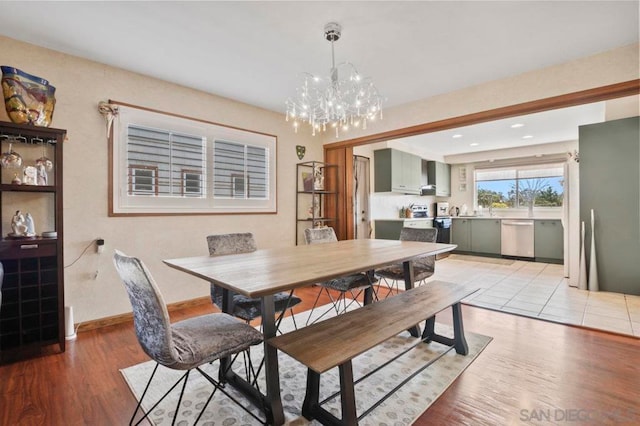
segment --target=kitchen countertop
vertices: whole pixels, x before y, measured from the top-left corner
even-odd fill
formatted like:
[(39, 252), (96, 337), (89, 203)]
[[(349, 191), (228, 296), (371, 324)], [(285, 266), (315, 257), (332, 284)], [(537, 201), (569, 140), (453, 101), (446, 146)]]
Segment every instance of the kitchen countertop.
[(510, 220), (561, 220), (561, 218), (543, 217), (534, 217), (530, 218), (526, 217), (514, 217), (492, 216), (494, 217), (488, 216), (452, 216), (451, 219), (487, 219)]
[(377, 219), (372, 219), (375, 221), (401, 221), (410, 220), (427, 221), (431, 221), (434, 219), (430, 217), (426, 218), (397, 218)]

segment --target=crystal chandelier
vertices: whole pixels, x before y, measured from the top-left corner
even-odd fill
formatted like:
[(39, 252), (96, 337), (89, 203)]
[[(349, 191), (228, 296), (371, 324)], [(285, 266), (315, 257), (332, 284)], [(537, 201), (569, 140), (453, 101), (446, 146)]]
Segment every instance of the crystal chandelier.
[(311, 127), (313, 135), (333, 128), (337, 138), (340, 130), (345, 131), (352, 127), (361, 127), (366, 130), (367, 121), (372, 121), (377, 118), (382, 119), (382, 112), (381, 105), (384, 100), (369, 78), (362, 77), (351, 63), (346, 62), (335, 65), (334, 44), (341, 36), (341, 26), (336, 23), (327, 23), (324, 28), (325, 39), (331, 42), (332, 64), (329, 77), (322, 78), (306, 72), (302, 76), (302, 85), (296, 89), (296, 97), (287, 99), (286, 104), (286, 121), (292, 120), (296, 133), (301, 122), (308, 123)]

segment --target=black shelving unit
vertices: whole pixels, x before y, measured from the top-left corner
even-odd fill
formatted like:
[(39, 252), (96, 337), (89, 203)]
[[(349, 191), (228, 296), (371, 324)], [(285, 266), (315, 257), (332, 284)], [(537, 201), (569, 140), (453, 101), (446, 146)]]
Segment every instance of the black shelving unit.
[[(3, 153), (8, 151), (10, 143), (23, 158), (22, 168), (2, 169), (0, 183), (0, 258), (4, 271), (0, 312), (0, 363), (11, 362), (47, 353), (63, 352), (65, 348), (63, 248), (62, 158), (63, 142), (66, 136), (66, 130), (39, 127), (5, 122), (0, 124), (0, 142)], [(36, 223), (36, 237), (12, 238), (11, 233), (11, 219), (17, 209), (22, 211), (25, 205), (36, 209), (38, 217), (47, 219)], [(21, 174), (24, 167), (35, 164), (35, 160), (43, 156), (50, 158), (54, 168), (49, 172), (47, 184), (42, 185), (12, 184), (13, 177)], [(55, 231), (58, 235), (54, 238), (42, 238), (41, 231)], [(42, 229), (46, 223), (54, 229)]]
[[(297, 185), (296, 192), (296, 245), (304, 243), (303, 233), (305, 228), (328, 226), (335, 226), (337, 215), (337, 192), (330, 188), (337, 180), (338, 166), (318, 161), (311, 161), (296, 164), (296, 179)], [(319, 174), (322, 178), (321, 180), (315, 179)]]

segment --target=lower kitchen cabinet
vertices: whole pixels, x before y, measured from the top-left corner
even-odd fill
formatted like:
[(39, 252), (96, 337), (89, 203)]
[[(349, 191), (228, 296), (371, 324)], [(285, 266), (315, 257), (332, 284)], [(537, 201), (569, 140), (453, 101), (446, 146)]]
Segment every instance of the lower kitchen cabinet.
[(375, 238), (380, 239), (399, 240), (402, 227), (421, 228), (432, 228), (432, 219), (407, 219), (405, 220), (375, 220)]
[(455, 251), (459, 251), (466, 252), (471, 251), (471, 219), (453, 218), (452, 222), (451, 235), (452, 242), (450, 243), (458, 245)]
[(560, 220), (534, 220), (534, 251), (536, 260), (541, 261), (557, 263), (563, 263), (564, 252), (563, 251), (563, 227)]
[(452, 225), (452, 243), (458, 246), (455, 251), (462, 252), (471, 252), (479, 254), (500, 255), (501, 249), (501, 223), (500, 219), (479, 219), (453, 218)]
[(501, 219), (478, 219), (470, 221), (470, 230), (471, 236), (470, 240), (472, 252), (500, 255), (501, 253)]

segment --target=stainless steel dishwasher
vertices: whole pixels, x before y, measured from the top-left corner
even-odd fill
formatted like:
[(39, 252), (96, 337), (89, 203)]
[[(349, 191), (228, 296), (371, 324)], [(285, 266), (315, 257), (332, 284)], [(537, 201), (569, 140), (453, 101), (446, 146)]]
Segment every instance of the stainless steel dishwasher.
[(501, 222), (501, 254), (507, 256), (534, 258), (534, 220), (504, 219)]

